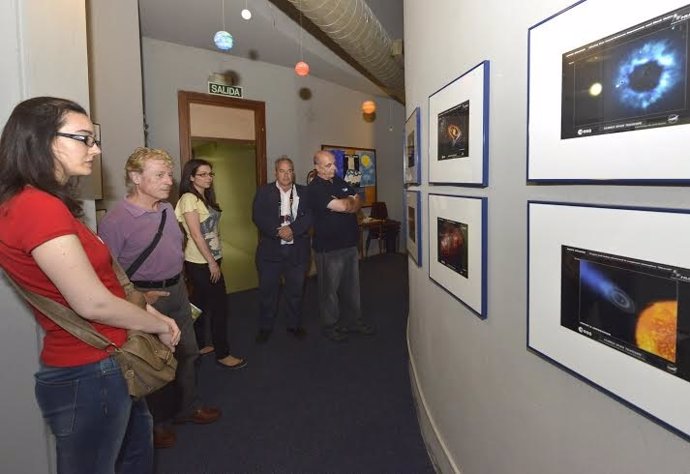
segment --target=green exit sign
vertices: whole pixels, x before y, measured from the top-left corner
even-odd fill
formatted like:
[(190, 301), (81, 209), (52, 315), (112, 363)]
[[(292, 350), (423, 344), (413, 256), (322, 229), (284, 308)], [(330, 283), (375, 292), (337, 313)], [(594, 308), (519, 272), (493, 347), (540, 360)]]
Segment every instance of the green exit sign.
[(231, 97), (242, 98), (243, 94), (242, 92), (242, 88), (238, 86), (234, 86), (225, 84), (212, 82), (208, 82), (208, 93), (211, 94)]

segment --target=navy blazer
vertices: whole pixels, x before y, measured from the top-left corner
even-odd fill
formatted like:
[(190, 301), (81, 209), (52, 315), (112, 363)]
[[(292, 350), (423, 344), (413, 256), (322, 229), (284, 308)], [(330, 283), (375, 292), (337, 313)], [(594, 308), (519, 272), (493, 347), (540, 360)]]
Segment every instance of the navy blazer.
[[(256, 256), (257, 260), (280, 260), (282, 256), (280, 239), (277, 235), (277, 231), (280, 226), (280, 193), (274, 181), (262, 186), (258, 189), (254, 198), (252, 212), (252, 220), (258, 228), (260, 233)], [(312, 216), (308, 201), (308, 192), (305, 186), (295, 184), (296, 192), (299, 197), (297, 212), (294, 220), (290, 225), (293, 232), (294, 243), (293, 256), (296, 264), (308, 261), (310, 254), (310, 236), (309, 231), (312, 225)]]

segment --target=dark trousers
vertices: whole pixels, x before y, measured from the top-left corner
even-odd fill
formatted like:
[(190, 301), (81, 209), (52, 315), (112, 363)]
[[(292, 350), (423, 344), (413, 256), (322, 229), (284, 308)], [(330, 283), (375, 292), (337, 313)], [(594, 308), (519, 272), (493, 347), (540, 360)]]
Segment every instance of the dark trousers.
[(286, 327), (291, 328), (297, 328), (301, 326), (302, 304), (305, 276), (307, 268), (307, 262), (295, 259), (296, 248), (292, 245), (282, 245), (281, 250), (281, 259), (275, 260), (256, 259), (259, 276), (260, 313), (259, 318), (259, 329), (266, 330), (272, 330), (277, 313), (281, 276), (284, 280), (284, 291), (286, 315)]
[(210, 279), (209, 265), (193, 263), (185, 261), (185, 268), (187, 275), (191, 280), (194, 289), (192, 298), (192, 302), (202, 310), (202, 314), (195, 322), (194, 327), (199, 348), (208, 345), (207, 328), (210, 322), (211, 341), (215, 350), (215, 355), (218, 360), (230, 355), (228, 342), (227, 325), (228, 310), (227, 305), (227, 297), (224, 278), (222, 274), (218, 282), (212, 283)]
[(337, 325), (345, 327), (363, 323), (360, 299), (359, 268), (358, 250), (356, 246), (325, 252), (315, 252), (320, 309), (322, 324), (326, 327)]
[(160, 423), (175, 417), (183, 417), (191, 415), (201, 404), (197, 389), (197, 379), (196, 366), (199, 350), (194, 336), (188, 295), (185, 283), (180, 279), (175, 285), (164, 288), (155, 288), (170, 292), (169, 296), (159, 298), (153, 305), (157, 310), (175, 320), (181, 332), (181, 337), (174, 354), (178, 362), (175, 381), (147, 397), (147, 402), (154, 419), (154, 423)]

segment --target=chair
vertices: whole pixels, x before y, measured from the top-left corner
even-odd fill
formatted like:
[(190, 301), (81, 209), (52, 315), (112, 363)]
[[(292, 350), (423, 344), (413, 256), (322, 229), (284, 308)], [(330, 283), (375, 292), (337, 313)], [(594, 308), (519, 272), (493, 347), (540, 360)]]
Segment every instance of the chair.
[(398, 222), (389, 220), (387, 208), (385, 202), (374, 202), (371, 207), (370, 218), (378, 221), (369, 226), (366, 241), (364, 255), (366, 257), (368, 253), (370, 243), (372, 239), (378, 240), (379, 249), (379, 253), (383, 253), (384, 245), (387, 251), (397, 251), (397, 243), (400, 226)]

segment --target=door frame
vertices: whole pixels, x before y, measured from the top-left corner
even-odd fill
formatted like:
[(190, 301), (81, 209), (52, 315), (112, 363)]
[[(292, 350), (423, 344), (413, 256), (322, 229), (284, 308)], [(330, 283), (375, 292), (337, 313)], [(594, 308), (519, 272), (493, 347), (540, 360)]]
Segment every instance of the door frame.
[(180, 161), (181, 167), (192, 158), (190, 111), (190, 107), (192, 103), (216, 106), (252, 110), (254, 114), (256, 155), (255, 159), (257, 187), (267, 183), (266, 133), (265, 120), (265, 102), (217, 96), (209, 94), (189, 91), (178, 91), (178, 108), (180, 155)]

